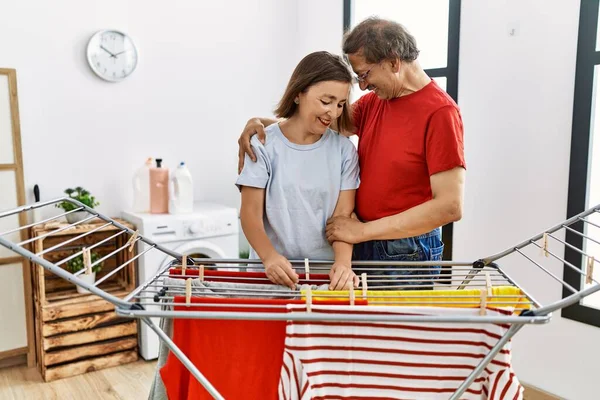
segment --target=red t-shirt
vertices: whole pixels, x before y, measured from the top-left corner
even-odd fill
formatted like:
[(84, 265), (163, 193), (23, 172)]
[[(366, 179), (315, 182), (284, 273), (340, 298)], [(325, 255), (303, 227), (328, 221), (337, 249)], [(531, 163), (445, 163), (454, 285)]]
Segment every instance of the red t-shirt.
[(427, 86), (414, 93), (390, 100), (382, 100), (373, 92), (364, 95), (353, 106), (354, 121), (359, 139), (358, 150), (361, 173), (361, 183), (356, 195), (356, 210), (362, 220), (369, 221), (396, 214), (432, 199), (430, 176), (457, 167), (465, 167), (463, 136), (463, 125), (459, 109), (451, 97), (432, 80)]

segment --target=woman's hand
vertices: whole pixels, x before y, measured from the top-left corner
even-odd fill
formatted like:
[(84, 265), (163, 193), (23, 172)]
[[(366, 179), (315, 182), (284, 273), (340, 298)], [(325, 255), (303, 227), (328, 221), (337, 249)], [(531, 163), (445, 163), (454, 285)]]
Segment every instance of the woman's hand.
[(266, 136), (264, 129), (265, 127), (259, 118), (251, 118), (247, 123), (238, 141), (239, 148), (238, 157), (238, 175), (242, 171), (244, 163), (245, 154), (248, 154), (252, 161), (256, 162), (256, 155), (255, 155), (251, 145), (251, 139), (253, 135), (258, 134), (259, 140), (264, 144)]
[(329, 290), (348, 290), (350, 285), (355, 288), (358, 288), (359, 280), (349, 264), (338, 262), (334, 262), (330, 270), (329, 275), (330, 279), (330, 283)]
[(262, 261), (265, 268), (267, 277), (274, 283), (294, 289), (299, 280), (299, 276), (294, 270), (290, 262), (280, 254), (276, 253)]

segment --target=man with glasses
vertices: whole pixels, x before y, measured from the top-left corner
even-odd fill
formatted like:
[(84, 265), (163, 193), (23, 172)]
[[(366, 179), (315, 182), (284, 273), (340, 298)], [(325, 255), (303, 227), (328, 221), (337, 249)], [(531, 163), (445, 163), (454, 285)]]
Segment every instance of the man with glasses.
[[(361, 182), (356, 199), (356, 218), (338, 217), (329, 220), (325, 233), (329, 241), (343, 241), (354, 244), (354, 260), (407, 261), (439, 261), (442, 257), (441, 226), (461, 219), (462, 214), (465, 168), (462, 119), (457, 104), (423, 70), (417, 60), (419, 52), (414, 38), (401, 24), (391, 21), (373, 17), (362, 22), (344, 36), (343, 51), (357, 76), (356, 80), (361, 89), (371, 91), (351, 105), (356, 131), (343, 134), (355, 134), (359, 137), (358, 151), (361, 174)], [(413, 271), (392, 269), (370, 271), (377, 275), (397, 275), (397, 286), (420, 284), (430, 286), (438, 273), (439, 268)], [(271, 119), (255, 118), (249, 120), (239, 140), (240, 150), (240, 169), (243, 164), (245, 152), (254, 161), (255, 157), (250, 144), (250, 137), (258, 132), (260, 140), (264, 140), (263, 127), (277, 121)]]

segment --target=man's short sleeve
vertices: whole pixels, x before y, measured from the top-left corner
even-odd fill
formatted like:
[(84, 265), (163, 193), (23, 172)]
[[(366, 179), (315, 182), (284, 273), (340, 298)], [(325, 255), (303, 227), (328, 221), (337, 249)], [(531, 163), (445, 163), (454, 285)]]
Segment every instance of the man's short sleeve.
[(436, 111), (431, 117), (426, 134), (426, 158), (429, 176), (458, 167), (466, 168), (464, 153), (464, 132), (462, 120), (458, 109), (453, 106), (446, 106)]

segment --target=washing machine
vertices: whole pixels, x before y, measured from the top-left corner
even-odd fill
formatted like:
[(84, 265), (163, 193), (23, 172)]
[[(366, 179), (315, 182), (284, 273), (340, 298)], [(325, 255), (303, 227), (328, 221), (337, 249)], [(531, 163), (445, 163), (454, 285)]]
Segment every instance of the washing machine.
[[(217, 258), (235, 259), (239, 258), (239, 221), (237, 209), (211, 203), (195, 203), (193, 213), (177, 215), (165, 214), (151, 214), (128, 212), (122, 212), (123, 219), (135, 225), (141, 235), (170, 250), (196, 258)], [(137, 283), (141, 284), (154, 276), (158, 270), (171, 262), (174, 258), (156, 250), (150, 250), (138, 259), (138, 266)], [(158, 358), (159, 341), (158, 336), (148, 327), (141, 322), (139, 336), (139, 344), (140, 354), (146, 361)], [(138, 254), (142, 253), (147, 247), (146, 243), (138, 242)], [(160, 306), (147, 306), (147, 310), (159, 310)], [(154, 292), (147, 292), (146, 296), (153, 296)], [(159, 323), (159, 318), (152, 318), (155, 323)]]

